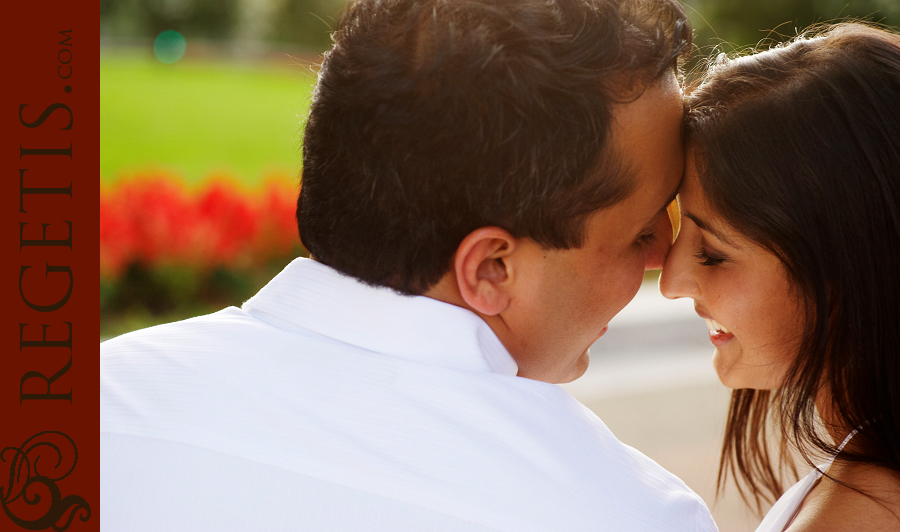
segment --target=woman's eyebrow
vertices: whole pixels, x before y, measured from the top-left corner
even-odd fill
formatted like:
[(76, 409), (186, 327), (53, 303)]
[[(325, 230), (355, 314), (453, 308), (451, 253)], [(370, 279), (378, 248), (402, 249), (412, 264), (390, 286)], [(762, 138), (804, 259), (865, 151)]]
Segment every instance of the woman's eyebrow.
[(727, 237), (720, 231), (715, 229), (709, 224), (701, 218), (694, 214), (686, 211), (682, 211), (683, 216), (688, 218), (698, 227), (702, 230), (711, 234), (716, 238), (728, 245), (740, 250), (740, 246), (736, 245), (733, 240)]

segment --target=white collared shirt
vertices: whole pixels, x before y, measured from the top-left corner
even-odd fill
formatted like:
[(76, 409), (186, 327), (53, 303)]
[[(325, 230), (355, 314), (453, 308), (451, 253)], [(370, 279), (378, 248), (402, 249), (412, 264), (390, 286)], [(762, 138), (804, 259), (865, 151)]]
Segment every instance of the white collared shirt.
[(101, 344), (101, 528), (107, 531), (277, 531), (290, 530), (315, 531), (712, 531), (716, 528), (703, 501), (679, 480), (635, 450), (619, 442), (596, 416), (558, 386), (518, 377), (515, 362), (486, 323), (470, 311), (426, 297), (403, 296), (387, 289), (370, 287), (310, 259), (297, 259), (242, 307), (127, 334)]

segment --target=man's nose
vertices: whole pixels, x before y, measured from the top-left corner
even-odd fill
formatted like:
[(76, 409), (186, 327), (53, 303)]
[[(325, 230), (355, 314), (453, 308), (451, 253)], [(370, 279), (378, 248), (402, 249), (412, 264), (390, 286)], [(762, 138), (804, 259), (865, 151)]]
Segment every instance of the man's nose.
[(656, 270), (662, 268), (672, 245), (673, 237), (673, 229), (669, 217), (664, 214), (661, 218), (654, 230), (655, 239), (653, 243), (645, 247), (644, 252), (644, 256), (645, 270)]

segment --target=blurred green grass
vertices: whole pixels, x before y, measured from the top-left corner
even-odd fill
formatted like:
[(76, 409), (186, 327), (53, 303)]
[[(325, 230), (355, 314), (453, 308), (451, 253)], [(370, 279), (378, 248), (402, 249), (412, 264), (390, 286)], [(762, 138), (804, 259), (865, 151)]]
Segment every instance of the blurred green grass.
[(186, 58), (174, 64), (166, 64), (156, 60), (151, 51), (105, 50), (101, 53), (100, 76), (100, 156), (101, 178), (107, 184), (136, 173), (159, 170), (181, 177), (188, 184), (198, 184), (214, 173), (227, 173), (250, 186), (256, 185), (270, 173), (297, 175), (300, 168), (300, 143), (302, 128), (315, 78), (308, 63), (284, 55), (263, 65)]

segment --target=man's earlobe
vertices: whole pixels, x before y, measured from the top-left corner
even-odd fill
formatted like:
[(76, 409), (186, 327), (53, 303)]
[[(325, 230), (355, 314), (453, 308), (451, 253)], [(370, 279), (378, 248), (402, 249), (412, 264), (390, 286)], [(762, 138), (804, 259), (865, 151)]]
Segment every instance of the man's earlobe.
[(460, 294), (467, 305), (477, 312), (484, 315), (497, 315), (508, 306), (510, 299), (510, 284), (512, 273), (508, 263), (505, 259), (514, 252), (517, 244), (515, 239), (506, 230), (496, 227), (481, 227), (465, 237), (458, 247), (454, 263), (456, 279)]

